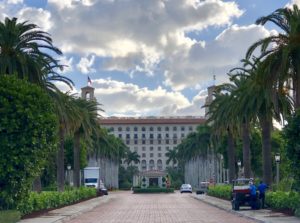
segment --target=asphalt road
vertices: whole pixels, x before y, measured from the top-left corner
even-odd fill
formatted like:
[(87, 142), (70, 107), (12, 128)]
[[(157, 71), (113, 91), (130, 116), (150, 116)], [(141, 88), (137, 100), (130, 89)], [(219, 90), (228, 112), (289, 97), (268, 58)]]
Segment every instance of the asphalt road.
[(178, 193), (170, 194), (133, 194), (130, 192), (118, 192), (114, 194), (114, 198), (108, 202), (100, 205), (92, 210), (81, 215), (77, 218), (70, 221), (68, 223), (128, 223), (191, 223), (253, 223), (254, 221), (224, 211), (201, 202), (193, 198), (188, 194), (182, 194)]

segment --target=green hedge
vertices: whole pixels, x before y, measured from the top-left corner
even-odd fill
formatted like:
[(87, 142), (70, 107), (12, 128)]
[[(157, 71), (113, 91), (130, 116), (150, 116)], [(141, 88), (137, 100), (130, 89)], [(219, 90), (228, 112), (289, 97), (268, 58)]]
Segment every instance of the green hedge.
[(231, 185), (216, 185), (214, 186), (210, 186), (207, 192), (208, 195), (224, 199), (229, 200), (231, 199), (232, 187)]
[(13, 210), (7, 210), (5, 211), (0, 211), (0, 223), (15, 223), (20, 220), (20, 212)]
[(286, 192), (278, 191), (276, 192), (267, 192), (266, 195), (266, 204), (271, 208), (275, 210), (290, 210), (294, 212), (295, 211), (300, 208), (300, 194), (296, 192)]
[(66, 205), (71, 204), (78, 201), (96, 196), (96, 189), (92, 188), (80, 187), (82, 188), (61, 192), (50, 191), (40, 192), (42, 193), (31, 192), (29, 198), (20, 203), (17, 208), (23, 215), (31, 213), (36, 211), (48, 209), (55, 208)]
[(172, 193), (174, 192), (174, 188), (133, 188), (133, 192), (136, 193)]

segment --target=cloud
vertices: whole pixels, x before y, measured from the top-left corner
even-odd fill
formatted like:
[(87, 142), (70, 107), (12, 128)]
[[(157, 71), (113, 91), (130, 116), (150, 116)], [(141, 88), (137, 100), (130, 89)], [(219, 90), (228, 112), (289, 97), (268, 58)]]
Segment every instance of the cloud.
[(287, 4), (286, 3), (285, 7), (292, 8), (295, 3), (299, 8), (300, 6), (300, 0), (293, 0), (291, 1)]
[(154, 89), (142, 88), (134, 84), (121, 82), (119, 81), (108, 79), (93, 79), (93, 86), (95, 89), (95, 96), (98, 102), (102, 104), (107, 115), (129, 115), (133, 116), (142, 115), (182, 115), (201, 114), (200, 108), (204, 103), (204, 97), (203, 93), (196, 96), (191, 102), (180, 92), (168, 91), (159, 86)]
[(226, 29), (212, 41), (204, 44), (195, 43), (190, 48), (177, 53), (173, 57), (166, 60), (163, 66), (164, 67), (165, 85), (170, 86), (176, 90), (182, 90), (188, 87), (201, 86), (213, 79), (213, 75), (217, 75), (217, 81), (222, 82), (226, 81), (226, 73), (233, 67), (238, 65), (240, 60), (244, 58), (247, 50), (249, 46), (260, 39), (268, 36), (276, 31), (269, 31), (261, 26), (254, 25), (244, 26), (232, 25)]
[(82, 57), (76, 67), (77, 67), (77, 68), (80, 72), (84, 74), (91, 73), (95, 72), (96, 70), (93, 68), (91, 67), (94, 65), (95, 57), (94, 55), (91, 55), (90, 59), (87, 57)]

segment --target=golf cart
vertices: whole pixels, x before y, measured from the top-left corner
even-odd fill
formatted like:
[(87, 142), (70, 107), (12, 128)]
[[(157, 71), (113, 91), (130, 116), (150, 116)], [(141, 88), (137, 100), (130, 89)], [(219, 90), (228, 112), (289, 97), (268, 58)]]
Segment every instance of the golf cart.
[[(250, 183), (251, 179), (245, 178), (240, 178), (233, 181), (232, 192), (232, 200), (231, 198), (232, 205), (232, 209), (235, 210), (239, 210), (240, 206), (250, 206), (251, 208), (251, 202), (250, 187)], [(258, 198), (258, 194), (255, 196), (257, 196), (255, 204), (256, 209), (259, 209), (260, 205), (260, 201)]]

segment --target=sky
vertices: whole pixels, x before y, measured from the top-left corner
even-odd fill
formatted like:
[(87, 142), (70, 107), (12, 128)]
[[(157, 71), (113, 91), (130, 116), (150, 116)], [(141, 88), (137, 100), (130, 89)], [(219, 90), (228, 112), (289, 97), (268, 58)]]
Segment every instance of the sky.
[[(80, 89), (87, 85), (87, 76), (91, 78), (97, 100), (105, 111), (102, 116), (204, 116), (203, 106), (207, 95), (207, 87), (228, 81), (227, 74), (230, 69), (239, 66), (249, 46), (257, 40), (282, 32), (273, 25), (258, 26), (254, 23), (259, 17), (268, 15), (277, 9), (283, 7), (288, 7), (294, 4), (300, 5), (300, 0), (204, 0), (28, 0), (0, 0), (0, 20), (3, 21), (5, 17), (16, 17), (21, 21), (37, 24), (41, 29), (51, 34), (55, 46), (62, 50), (63, 56), (56, 57), (63, 64), (67, 65), (62, 74), (72, 79), (75, 85), (72, 92), (80, 94)], [(67, 86), (57, 83), (62, 90), (67, 91)]]

